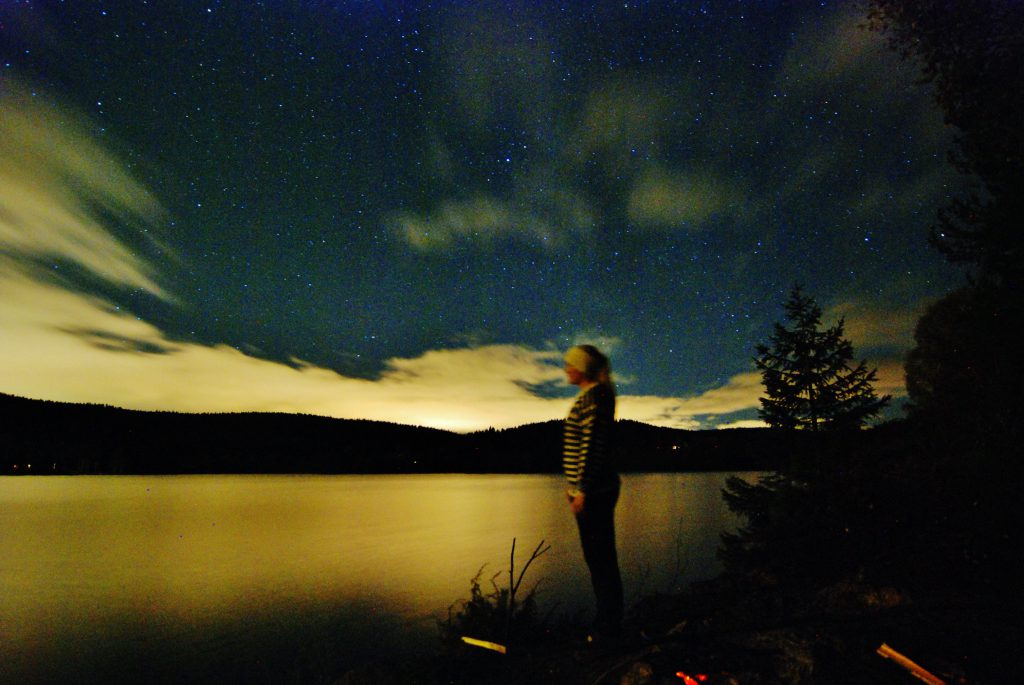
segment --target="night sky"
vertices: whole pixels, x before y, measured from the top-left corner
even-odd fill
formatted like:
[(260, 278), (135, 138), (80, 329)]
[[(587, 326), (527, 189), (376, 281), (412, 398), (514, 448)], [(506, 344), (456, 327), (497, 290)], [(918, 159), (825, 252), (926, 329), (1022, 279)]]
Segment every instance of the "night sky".
[(562, 379), (560, 355), (571, 344), (590, 341), (609, 351), (619, 388), (619, 417), (690, 428), (754, 424), (761, 386), (752, 361), (795, 282), (819, 302), (829, 324), (843, 316), (857, 355), (880, 369), (877, 389), (904, 399), (902, 361), (922, 309), (962, 279), (926, 242), (937, 208), (967, 183), (946, 163), (952, 137), (913, 64), (901, 62), (851, 2), (462, 2), (193, 1), (0, 2), (0, 391), (28, 397), (186, 411), (288, 411), (429, 425), (461, 431), (561, 418), (574, 391)]

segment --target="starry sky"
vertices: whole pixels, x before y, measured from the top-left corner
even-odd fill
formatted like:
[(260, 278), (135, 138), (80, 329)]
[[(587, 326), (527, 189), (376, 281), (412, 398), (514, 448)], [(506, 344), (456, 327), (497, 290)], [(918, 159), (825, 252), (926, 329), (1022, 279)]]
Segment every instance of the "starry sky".
[(879, 368), (878, 390), (904, 400), (902, 361), (923, 308), (962, 280), (925, 239), (938, 207), (970, 184), (946, 162), (952, 136), (913, 63), (904, 63), (864, 24), (864, 8), (853, 2), (544, 2), (153, 1), (1, 2), (0, 16), (0, 392), (36, 398), (179, 411), (283, 411), (383, 420), (465, 431), (562, 418), (574, 390), (565, 384), (560, 355), (570, 345), (589, 341), (608, 351), (617, 378), (620, 417), (689, 429), (756, 425), (760, 380), (752, 364), (756, 344), (766, 341), (795, 282), (822, 305), (826, 324), (843, 317), (857, 356)]

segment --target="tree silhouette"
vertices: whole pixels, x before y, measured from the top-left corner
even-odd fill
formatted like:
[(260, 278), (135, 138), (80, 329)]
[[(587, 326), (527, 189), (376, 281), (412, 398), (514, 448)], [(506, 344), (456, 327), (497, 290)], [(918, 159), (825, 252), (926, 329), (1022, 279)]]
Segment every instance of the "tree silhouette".
[(876, 369), (868, 370), (864, 360), (852, 367), (853, 345), (843, 337), (844, 320), (829, 328), (821, 330), (821, 310), (812, 298), (803, 294), (800, 285), (795, 285), (785, 305), (786, 317), (790, 325), (776, 324), (768, 345), (757, 345), (756, 365), (761, 372), (766, 394), (761, 400), (760, 416), (769, 426), (788, 429), (829, 430), (860, 428), (889, 404), (890, 396), (877, 397), (872, 385), (876, 380)]
[(980, 277), (1012, 285), (1021, 283), (1024, 236), (1019, 218), (1024, 212), (1024, 195), (1020, 191), (1024, 170), (1024, 128), (1018, 124), (1024, 107), (1024, 89), (1019, 87), (1024, 59), (1024, 4), (1014, 0), (973, 0), (969, 2), (950, 2), (943, 0), (870, 0), (867, 25), (887, 36), (892, 47), (905, 58), (915, 59), (921, 68), (922, 80), (930, 84), (947, 123), (957, 127), (956, 143), (950, 157), (957, 169), (981, 182), (984, 191), (955, 198), (940, 211), (937, 224), (932, 229), (932, 242), (950, 261), (978, 266)]
[[(976, 666), (988, 660), (996, 680), (1021, 682), (1021, 667), (999, 656), (1019, 642), (1024, 552), (1019, 501), (1024, 469), (1020, 446), (1024, 436), (1018, 410), (1024, 400), (1024, 360), (1016, 331), (1024, 328), (1024, 192), (1024, 129), (1019, 123), (1024, 106), (1024, 89), (1018, 87), (1024, 63), (1024, 4), (1016, 0), (868, 0), (868, 26), (885, 34), (899, 54), (915, 61), (957, 137), (950, 159), (957, 169), (977, 182), (975, 192), (951, 198), (939, 211), (930, 240), (950, 262), (971, 268), (968, 281), (931, 305), (918, 324), (906, 365), (907, 391), (914, 405), (907, 421), (893, 421), (866, 432), (792, 432), (828, 449), (828, 459), (793, 464), (750, 483), (733, 476), (723, 491), (728, 506), (746, 521), (734, 534), (724, 535), (720, 554), (728, 575), (761, 587), (784, 587), (806, 596), (838, 580), (899, 587), (924, 600), (956, 597), (959, 615), (979, 618), (944, 622), (956, 645), (977, 644)], [(785, 419), (786, 405), (765, 406), (764, 420)], [(795, 393), (781, 378), (772, 380), (776, 393)]]
[(1013, 449), (1021, 439), (1021, 423), (1015, 415), (1024, 398), (1024, 364), (1014, 332), (1024, 327), (1024, 222), (1024, 128), (1019, 124), (1024, 105), (1024, 90), (1018, 86), (1024, 66), (1024, 4), (1015, 0), (977, 0), (957, 4), (932, 0), (870, 0), (868, 26), (885, 34), (896, 51), (921, 65), (922, 79), (933, 86), (936, 101), (957, 131), (956, 148), (950, 157), (959, 170), (980, 182), (983, 192), (956, 198), (941, 209), (931, 239), (950, 261), (974, 267), (971, 281), (932, 304), (916, 328), (916, 346), (907, 358), (907, 386), (915, 416), (943, 435), (937, 442), (955, 452), (984, 443), (996, 450)]
[(822, 330), (820, 307), (795, 284), (785, 305), (787, 325), (777, 324), (768, 344), (758, 345), (756, 362), (767, 390), (760, 411), (761, 418), (773, 428), (804, 431), (813, 449), (797, 451), (780, 469), (749, 482), (738, 476), (730, 476), (722, 493), (728, 507), (747, 522), (734, 533), (723, 533), (719, 555), (729, 573), (744, 575), (753, 571), (780, 579), (819, 578), (846, 572), (856, 561), (849, 560), (851, 511), (865, 498), (850, 457), (860, 441), (850, 439), (849, 431), (859, 429), (889, 403), (890, 396), (877, 397), (872, 385), (876, 379), (876, 370), (869, 370), (863, 361), (853, 366), (853, 346), (844, 336), (844, 320)]

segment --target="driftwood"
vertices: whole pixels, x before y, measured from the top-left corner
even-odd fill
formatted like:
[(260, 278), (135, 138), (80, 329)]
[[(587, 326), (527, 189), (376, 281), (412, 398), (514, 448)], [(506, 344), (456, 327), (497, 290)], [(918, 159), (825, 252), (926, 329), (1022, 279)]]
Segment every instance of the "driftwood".
[(491, 650), (503, 654), (507, 654), (507, 646), (496, 643), (477, 639), (465, 636), (461, 636), (461, 640), (466, 644)]
[(910, 659), (883, 643), (876, 652), (883, 657), (891, 660), (905, 669), (920, 680), (930, 685), (946, 685), (945, 681), (939, 678), (923, 668)]

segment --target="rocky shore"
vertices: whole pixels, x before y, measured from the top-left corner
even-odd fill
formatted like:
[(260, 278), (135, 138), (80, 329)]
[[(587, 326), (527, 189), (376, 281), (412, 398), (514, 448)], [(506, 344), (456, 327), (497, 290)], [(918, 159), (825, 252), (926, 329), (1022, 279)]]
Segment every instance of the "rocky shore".
[(614, 643), (587, 644), (567, 625), (540, 627), (521, 644), (510, 643), (506, 655), (467, 645), (413, 661), (368, 664), (344, 674), (334, 685), (451, 684), (667, 685), (672, 684), (743, 685), (870, 684), (910, 685), (922, 682), (951, 685), (989, 685), (1023, 682), (1024, 672), (1012, 656), (1024, 639), (1015, 597), (1008, 605), (934, 592), (930, 597), (850, 582), (810, 592), (785, 591), (771, 584), (739, 584), (720, 579), (695, 585), (685, 595), (648, 597), (632, 609), (624, 638)]

